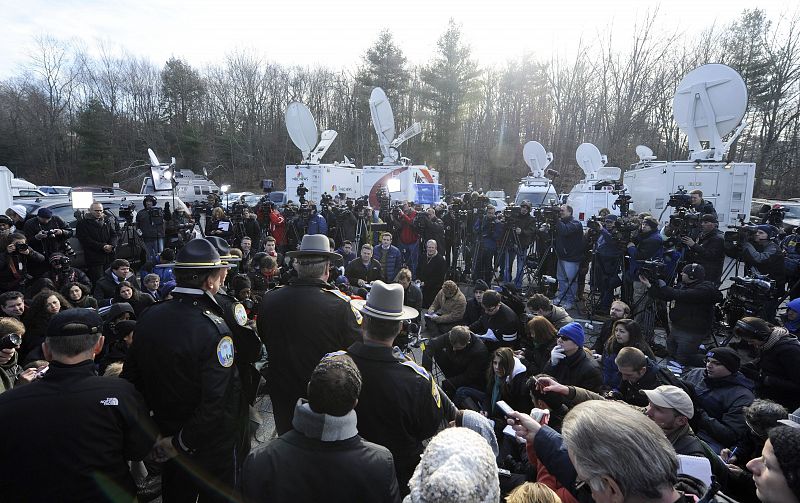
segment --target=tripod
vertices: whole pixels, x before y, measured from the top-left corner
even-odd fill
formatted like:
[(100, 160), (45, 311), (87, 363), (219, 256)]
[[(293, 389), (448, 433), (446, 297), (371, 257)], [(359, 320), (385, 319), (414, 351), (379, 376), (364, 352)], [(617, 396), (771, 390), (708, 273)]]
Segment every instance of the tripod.
[[(514, 261), (510, 260), (508, 252), (514, 250), (515, 252), (521, 248), (519, 237), (516, 233), (513, 221), (508, 221), (502, 238), (500, 246), (497, 251), (497, 257), (492, 276), (498, 283), (510, 281), (510, 278)], [(503, 278), (501, 282), (500, 274), (501, 270)]]

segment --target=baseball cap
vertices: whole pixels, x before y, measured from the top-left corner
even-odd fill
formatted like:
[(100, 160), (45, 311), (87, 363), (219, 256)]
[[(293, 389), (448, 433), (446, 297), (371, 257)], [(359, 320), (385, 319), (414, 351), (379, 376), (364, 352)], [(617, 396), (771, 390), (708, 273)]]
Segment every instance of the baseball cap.
[(47, 329), (47, 337), (55, 337), (81, 335), (100, 333), (100, 328), (102, 324), (102, 320), (99, 314), (94, 309), (74, 308), (62, 311), (56, 314), (50, 319)]
[(48, 208), (44, 207), (38, 209), (37, 216), (38, 217), (47, 219), (52, 217), (53, 213), (51, 212), (53, 211)]
[(705, 222), (718, 223), (718, 221), (717, 217), (713, 214), (705, 214), (700, 217), (701, 222)]
[(671, 408), (690, 419), (694, 416), (694, 406), (691, 399), (687, 393), (679, 387), (671, 385), (662, 385), (652, 390), (643, 390), (650, 402), (659, 407)]

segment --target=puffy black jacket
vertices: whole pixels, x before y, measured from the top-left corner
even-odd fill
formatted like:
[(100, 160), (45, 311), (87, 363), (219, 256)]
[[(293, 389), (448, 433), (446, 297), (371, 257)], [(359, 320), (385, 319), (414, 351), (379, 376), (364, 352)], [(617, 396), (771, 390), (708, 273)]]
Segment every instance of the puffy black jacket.
[(485, 388), (485, 376), (489, 361), (489, 353), (482, 340), (471, 333), (469, 343), (465, 349), (460, 351), (454, 351), (449, 340), (449, 332), (433, 339), (427, 344), (423, 357), (423, 366), (430, 372), (432, 367), (432, 359), (434, 359), (446, 378), (455, 389), (466, 386), (481, 390)]
[(764, 242), (752, 243), (748, 242), (743, 245), (741, 253), (741, 259), (747, 264), (755, 268), (761, 274), (766, 274), (780, 285), (781, 289), (785, 280), (784, 257), (781, 249), (779, 245), (772, 241), (766, 241)]
[(712, 329), (714, 318), (714, 308), (715, 304), (722, 301), (722, 295), (717, 286), (708, 280), (689, 284), (681, 283), (675, 287), (661, 286), (657, 284), (652, 285), (649, 292), (653, 297), (662, 299), (675, 301), (670, 313), (670, 319), (673, 324), (683, 330), (695, 333), (704, 333)]
[(165, 221), (163, 208), (153, 207), (149, 209), (143, 209), (137, 212), (136, 219), (137, 228), (141, 231), (141, 235), (143, 239), (150, 239), (163, 238), (165, 235)]
[(576, 353), (563, 359), (554, 367), (549, 361), (542, 372), (554, 377), (558, 383), (570, 386), (574, 386), (586, 389), (595, 392), (599, 391), (603, 383), (602, 372), (597, 362), (587, 354), (581, 347)]
[(695, 415), (692, 422), (698, 435), (701, 439), (706, 435), (716, 443), (725, 446), (732, 446), (747, 432), (748, 428), (744, 415), (743, 408), (750, 405), (754, 399), (753, 391), (748, 387), (749, 383), (740, 372), (723, 378), (713, 379), (708, 378), (704, 368), (694, 368), (682, 376), (683, 381), (693, 386), (695, 398), (694, 402), (700, 409)]
[(570, 215), (570, 217), (560, 219), (556, 224), (555, 250), (559, 260), (574, 262), (580, 262), (583, 257), (584, 246), (583, 237), (583, 228), (581, 222)]
[(709, 233), (699, 236), (696, 242), (689, 250), (687, 258), (687, 263), (697, 263), (703, 266), (706, 280), (719, 283), (723, 270), (725, 257), (724, 240), (724, 234), (720, 231), (716, 229)]

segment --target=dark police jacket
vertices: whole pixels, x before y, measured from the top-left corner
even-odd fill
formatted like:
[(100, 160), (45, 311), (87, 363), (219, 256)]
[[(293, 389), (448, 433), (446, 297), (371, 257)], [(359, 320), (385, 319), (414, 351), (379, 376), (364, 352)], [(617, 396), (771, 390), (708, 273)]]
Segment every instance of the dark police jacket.
[(223, 319), (223, 310), (209, 294), (197, 289), (179, 287), (173, 290), (173, 299), (151, 306), (137, 322), (133, 343), (129, 350), (122, 376), (136, 385), (152, 411), (154, 419), (162, 435), (173, 436), (173, 444), (181, 453), (198, 455), (223, 453), (232, 449), (236, 442), (243, 398), (236, 360), (236, 350), (229, 328)]
[(293, 415), (294, 405), (300, 397), (306, 396), (307, 384), (314, 369), (325, 354), (346, 348), (361, 338), (360, 326), (361, 315), (351, 307), (348, 297), (320, 279), (295, 278), (288, 286), (278, 288), (265, 293), (259, 307), (258, 332), (266, 347), (269, 357), (269, 365), (267, 377), (271, 395), (278, 395), (291, 403), (291, 411), (275, 409), (274, 413)]
[[(0, 396), (0, 422), (8, 433), (0, 444), (0, 470), (4, 473), (0, 500), (9, 502), (36, 501), (91, 501), (95, 502), (118, 501), (133, 501), (136, 496), (136, 487), (125, 460), (141, 460), (149, 453), (155, 441), (155, 429), (141, 395), (126, 380), (96, 376), (92, 359), (73, 365), (51, 362), (49, 370), (41, 380), (7, 391)], [(108, 492), (108, 487), (114, 487), (115, 493)]]
[(438, 388), (425, 369), (412, 362), (404, 361), (402, 356), (391, 348), (359, 342), (348, 347), (347, 352), (356, 363), (362, 376), (362, 388), (356, 408), (358, 419), (358, 431), (364, 439), (382, 445), (390, 450), (394, 458), (398, 482), (401, 492), (410, 479), (423, 451), (422, 441), (433, 436), (445, 418), (445, 408)]

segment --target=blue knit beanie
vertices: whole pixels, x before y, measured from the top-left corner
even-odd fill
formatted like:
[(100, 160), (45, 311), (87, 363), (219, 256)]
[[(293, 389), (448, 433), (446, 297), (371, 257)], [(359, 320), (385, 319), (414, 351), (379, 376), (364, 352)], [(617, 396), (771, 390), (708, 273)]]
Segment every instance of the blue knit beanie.
[(763, 231), (767, 234), (770, 239), (774, 238), (778, 233), (778, 229), (775, 226), (768, 224), (757, 225), (757, 229)]
[(559, 336), (565, 337), (571, 340), (577, 345), (583, 347), (585, 340), (585, 336), (583, 328), (581, 324), (577, 322), (571, 322), (561, 328), (558, 332)]

